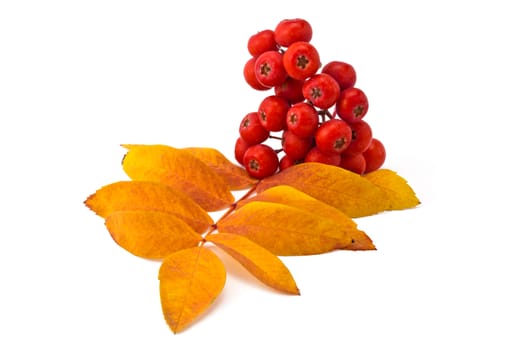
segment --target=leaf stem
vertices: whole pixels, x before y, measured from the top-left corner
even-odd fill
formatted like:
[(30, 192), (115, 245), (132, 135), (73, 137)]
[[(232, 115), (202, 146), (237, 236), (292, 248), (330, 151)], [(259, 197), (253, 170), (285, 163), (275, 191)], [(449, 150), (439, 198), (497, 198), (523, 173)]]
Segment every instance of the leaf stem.
[(239, 202), (248, 198), (256, 191), (256, 189), (260, 182), (260, 180), (259, 180), (240, 198), (235, 201), (235, 202), (231, 204), (227, 211), (215, 222), (214, 222), (202, 236), (203, 238), (202, 242), (206, 242), (206, 237), (211, 234), (217, 230), (217, 223), (219, 222), (233, 213), (237, 208), (237, 206)]

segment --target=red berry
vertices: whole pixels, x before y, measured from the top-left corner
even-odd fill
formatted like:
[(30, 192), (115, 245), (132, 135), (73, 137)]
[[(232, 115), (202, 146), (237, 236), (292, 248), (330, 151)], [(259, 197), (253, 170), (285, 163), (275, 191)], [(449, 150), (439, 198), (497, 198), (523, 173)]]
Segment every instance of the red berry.
[(338, 83), (341, 90), (343, 90), (354, 86), (356, 82), (356, 72), (352, 65), (348, 63), (339, 61), (332, 61), (324, 65), (321, 72), (331, 75)]
[(297, 80), (290, 77), (286, 77), (288, 78), (281, 84), (274, 87), (275, 95), (282, 97), (286, 99), (292, 104), (304, 101), (304, 98), (302, 90), (303, 85), (304, 81), (302, 80)]
[(254, 178), (261, 179), (269, 176), (275, 173), (279, 166), (279, 160), (277, 154), (270, 146), (263, 144), (258, 144), (249, 147), (244, 154), (243, 163), (248, 173)]
[(322, 163), (330, 165), (338, 166), (340, 163), (341, 159), (341, 155), (340, 154), (330, 153), (332, 154), (327, 154), (323, 152), (317, 147), (313, 147), (308, 153), (305, 158), (304, 162), (315, 162)]
[(271, 95), (264, 98), (260, 104), (258, 112), (261, 123), (268, 131), (280, 131), (284, 129), (286, 125), (286, 118), (287, 112), (290, 107), (290, 105), (286, 99), (282, 97)]
[(284, 155), (281, 159), (279, 163), (279, 168), (281, 171), (294, 165), (301, 163), (301, 161), (295, 160), (288, 156), (289, 155)]
[(303, 96), (315, 106), (321, 109), (327, 109), (334, 105), (339, 97), (340, 91), (339, 85), (335, 79), (329, 75), (324, 73), (320, 73), (313, 76), (305, 81), (303, 87)]
[(287, 113), (286, 120), (287, 129), (296, 135), (303, 138), (313, 137), (318, 128), (319, 119), (317, 111), (311, 104), (305, 102), (297, 103), (290, 107)]
[(239, 131), (240, 135), (247, 143), (251, 145), (258, 144), (266, 140), (269, 136), (269, 131), (262, 125), (260, 121), (258, 112), (250, 112), (243, 118), (240, 124)]
[(380, 140), (373, 138), (369, 146), (363, 153), (366, 163), (365, 173), (369, 173), (378, 169), (383, 165), (386, 158), (386, 151), (384, 146)]
[(340, 154), (348, 148), (352, 139), (352, 129), (346, 122), (338, 119), (331, 119), (320, 125), (315, 135), (316, 146), (324, 153), (329, 154)]
[(352, 140), (349, 146), (343, 153), (343, 155), (359, 154), (363, 152), (369, 146), (372, 139), (372, 130), (369, 124), (362, 120), (358, 120), (350, 124), (352, 131)]
[(280, 52), (274, 51), (266, 51), (257, 57), (255, 61), (255, 75), (258, 81), (263, 85), (269, 87), (273, 87), (279, 85), (283, 83), (287, 77), (287, 73), (284, 67), (283, 62), (283, 57)]
[(353, 88), (348, 88), (342, 91), (338, 100), (336, 103), (336, 112), (339, 117), (344, 120), (350, 123), (357, 120), (362, 119), (366, 115), (369, 106), (367, 97), (362, 90), (358, 88), (352, 87)]
[(365, 172), (366, 166), (366, 162), (365, 158), (362, 153), (357, 153), (359, 154), (354, 154), (348, 155), (342, 154), (341, 159), (339, 166), (343, 168), (353, 172), (361, 175)]
[(311, 25), (307, 21), (303, 19), (298, 18), (296, 19), (286, 19), (279, 22), (274, 31), (275, 35), (275, 40), (277, 44), (283, 47), (289, 47), (293, 43), (299, 41), (303, 41), (308, 42), (312, 39), (313, 31)]
[(274, 33), (272, 30), (267, 29), (259, 32), (251, 36), (248, 41), (247, 47), (250, 54), (254, 57), (256, 57), (263, 53), (267, 51), (277, 51), (278, 49), (277, 43), (275, 42)]
[(272, 87), (265, 86), (260, 83), (255, 74), (255, 64), (256, 58), (252, 56), (245, 64), (243, 72), (244, 78), (247, 83), (248, 83), (253, 89), (261, 91), (268, 90)]
[(296, 160), (300, 160), (304, 158), (313, 145), (313, 137), (302, 138), (289, 131), (285, 131), (283, 134), (282, 145), (284, 153), (292, 159)]
[(297, 80), (304, 80), (314, 75), (320, 67), (321, 65), (319, 54), (316, 48), (308, 42), (302, 41), (298, 41), (290, 45), (283, 55), (282, 62), (288, 75)]
[(243, 165), (243, 159), (245, 152), (250, 146), (242, 137), (238, 137), (235, 144), (234, 151), (235, 158), (239, 164)]

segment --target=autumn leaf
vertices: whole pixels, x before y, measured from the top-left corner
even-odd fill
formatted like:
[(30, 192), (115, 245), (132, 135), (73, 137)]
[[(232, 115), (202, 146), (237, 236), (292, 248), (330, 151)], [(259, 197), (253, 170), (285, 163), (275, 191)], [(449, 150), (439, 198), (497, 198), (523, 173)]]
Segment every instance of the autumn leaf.
[(86, 199), (84, 203), (98, 215), (105, 218), (115, 211), (132, 210), (159, 211), (174, 214), (185, 222), (197, 232), (202, 232), (212, 225), (213, 221), (206, 211), (201, 207), (186, 194), (183, 192), (170, 186), (155, 182), (139, 181), (120, 181), (102, 187)]
[(241, 190), (246, 189), (254, 185), (257, 180), (249, 176), (245, 169), (233, 163), (229, 160), (220, 152), (214, 148), (196, 147), (190, 147), (188, 148), (183, 148), (183, 150), (187, 151), (207, 165), (220, 176), (225, 180), (231, 190)]
[(117, 211), (109, 215), (106, 219), (105, 223), (108, 230), (116, 243), (134, 255), (145, 258), (155, 259), (162, 258), (170, 254), (185, 248), (196, 247), (203, 238), (183, 221), (176, 216), (165, 212), (145, 211)]
[(364, 232), (357, 229), (357, 224), (349, 217), (339, 210), (323, 202), (318, 200), (295, 188), (287, 185), (279, 185), (267, 189), (250, 198), (240, 201), (237, 206), (240, 207), (248, 203), (255, 201), (260, 201), (285, 204), (332, 220), (346, 229), (351, 238), (351, 243), (343, 248), (349, 250), (374, 250), (376, 249), (372, 241)]
[(299, 294), (299, 291), (293, 278), (287, 267), (283, 263), (280, 259), (267, 250), (241, 235), (231, 234), (222, 232), (207, 236), (206, 240), (213, 243), (230, 255), (247, 269), (253, 275), (262, 282), (271, 287), (284, 292), (292, 294)]
[(380, 169), (373, 172), (366, 174), (365, 178), (376, 185), (382, 188), (386, 195), (387, 196), (388, 210), (400, 210), (412, 208), (420, 204), (420, 202), (412, 188), (408, 184), (406, 180), (395, 172), (388, 169)]
[(340, 225), (331, 219), (280, 203), (254, 201), (239, 208), (231, 214), (217, 221), (217, 228), (219, 232), (232, 233), (242, 235), (260, 245), (276, 255), (306, 255), (323, 253), (348, 246), (351, 242), (352, 238), (347, 227)]
[[(365, 177), (339, 167), (313, 162), (298, 164), (272, 176), (262, 180), (257, 187), (258, 192), (280, 185), (288, 185), (294, 187), (303, 192), (338, 209), (350, 217), (354, 218), (372, 215), (393, 208), (392, 201), (393, 195), (380, 186), (370, 181)], [(402, 193), (407, 195), (406, 191)]]
[(166, 321), (171, 330), (176, 333), (185, 329), (201, 315), (213, 302), (221, 292), (225, 284), (226, 278), (226, 271), (224, 265), (214, 252), (202, 246), (179, 251), (165, 258), (159, 270), (159, 282), (160, 296), (163, 313)]
[(122, 162), (124, 170), (131, 180), (159, 182), (173, 187), (186, 193), (206, 211), (214, 211), (226, 208), (235, 201), (227, 182), (207, 165), (189, 152), (164, 145), (124, 145), (128, 150)]

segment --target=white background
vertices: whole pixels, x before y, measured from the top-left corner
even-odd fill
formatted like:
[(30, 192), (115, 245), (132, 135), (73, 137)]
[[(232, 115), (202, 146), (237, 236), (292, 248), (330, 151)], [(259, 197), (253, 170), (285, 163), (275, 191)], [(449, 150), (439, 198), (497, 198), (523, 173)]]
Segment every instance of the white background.
[[(299, 348), (352, 349), (525, 349), (523, 184), (522, 180), (525, 61), (522, 42), (525, 29), (520, 1), (234, 1), (18, 1), (0, 2), (0, 279), (0, 349), (52, 348), (187, 349), (268, 349)], [(161, 143), (176, 147), (205, 146), (217, 148), (231, 159), (241, 117), (255, 109), (266, 93), (251, 90), (242, 78), (242, 68), (248, 57), (246, 43), (249, 36), (262, 29), (273, 29), (281, 19), (300, 17), (307, 19), (314, 29), (312, 43), (318, 48), (322, 61), (343, 60), (353, 64), (358, 74), (357, 83), (369, 96), (370, 109), (366, 119), (388, 150), (386, 165), (407, 179), (423, 203), (417, 209), (386, 213), (357, 220), (359, 227), (370, 235), (379, 250), (372, 252), (338, 252), (315, 256), (283, 258), (299, 285), (302, 296), (286, 296), (264, 287), (231, 261), (226, 261), (229, 273), (226, 287), (210, 311), (183, 333), (173, 335), (163, 320), (158, 294), (157, 263), (136, 258), (113, 243), (101, 219), (83, 206), (83, 200), (102, 185), (127, 178), (120, 167), (124, 143)]]

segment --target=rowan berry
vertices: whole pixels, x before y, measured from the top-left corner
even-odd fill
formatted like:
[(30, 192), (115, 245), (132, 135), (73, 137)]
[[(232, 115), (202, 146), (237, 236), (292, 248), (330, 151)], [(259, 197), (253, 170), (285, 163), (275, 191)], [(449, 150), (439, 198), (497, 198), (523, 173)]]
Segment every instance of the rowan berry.
[(284, 155), (281, 159), (279, 163), (279, 170), (281, 170), (281, 171), (294, 165), (298, 164), (302, 162), (301, 160), (295, 160), (288, 156), (289, 155)]
[(255, 178), (260, 179), (267, 177), (275, 173), (279, 166), (279, 160), (275, 151), (270, 146), (263, 144), (258, 144), (249, 147), (246, 151), (243, 158), (243, 163), (249, 175)]
[(269, 131), (262, 125), (260, 121), (258, 112), (250, 112), (243, 118), (240, 124), (239, 131), (240, 135), (247, 143), (251, 145), (258, 144), (265, 141), (269, 136)]
[(286, 77), (288, 78), (281, 84), (274, 87), (274, 91), (275, 95), (282, 97), (288, 100), (290, 104), (293, 104), (304, 101), (304, 97), (303, 94), (302, 89), (304, 82), (303, 80), (297, 80), (290, 77)]
[(308, 78), (304, 83), (302, 91), (303, 91), (303, 96), (315, 106), (321, 109), (328, 109), (334, 105), (339, 97), (340, 93), (339, 85), (335, 79), (329, 75), (324, 73), (320, 73)]
[(345, 121), (337, 119), (332, 119), (321, 124), (316, 132), (315, 137), (316, 146), (324, 153), (329, 154), (340, 154), (348, 148), (352, 139), (352, 129)]
[(304, 80), (314, 75), (321, 66), (320, 57), (316, 48), (308, 42), (303, 41), (299, 41), (291, 44), (282, 56), (282, 62), (288, 75), (297, 80)]
[(304, 160), (306, 162), (315, 162), (322, 163), (330, 165), (339, 166), (341, 159), (341, 154), (332, 153), (328, 154), (321, 151), (318, 147), (314, 146), (307, 154)]
[(267, 29), (256, 33), (251, 36), (248, 40), (247, 48), (250, 54), (254, 57), (256, 57), (263, 53), (267, 51), (278, 51), (278, 47), (274, 37), (274, 33), (273, 30)]
[(291, 131), (294, 134), (302, 138), (313, 137), (318, 128), (319, 122), (319, 118), (317, 110), (310, 104), (305, 102), (297, 103), (290, 107), (287, 113), (286, 120), (287, 130)]
[(270, 95), (263, 99), (259, 106), (258, 112), (261, 124), (269, 131), (280, 131), (284, 129), (286, 125), (286, 116), (290, 106), (289, 102), (285, 98), (273, 95)]
[(378, 169), (383, 165), (386, 159), (386, 152), (385, 148), (383, 144), (379, 139), (373, 138), (369, 146), (363, 153), (366, 163), (365, 173), (369, 173)]
[(251, 87), (255, 90), (263, 91), (271, 89), (271, 87), (265, 86), (259, 82), (259, 81), (256, 76), (255, 71), (255, 64), (256, 58), (252, 56), (245, 64), (243, 71), (244, 78), (247, 83)]
[(328, 74), (334, 78), (338, 83), (342, 91), (346, 89), (354, 86), (356, 82), (356, 72), (353, 66), (348, 63), (340, 61), (331, 61), (323, 66), (321, 72)]
[(348, 154), (350, 155), (342, 154), (341, 156), (341, 160), (339, 165), (340, 167), (361, 175), (365, 172), (366, 166), (366, 161), (364, 156), (361, 152), (357, 154)]
[(255, 61), (255, 75), (258, 81), (263, 85), (269, 87), (273, 87), (279, 85), (283, 83), (287, 77), (287, 73), (284, 66), (283, 61), (283, 55), (277, 51), (266, 51), (257, 57)]
[(243, 161), (244, 155), (246, 151), (250, 146), (250, 144), (245, 141), (242, 137), (238, 137), (235, 143), (234, 152), (235, 158), (239, 164), (244, 165)]
[(369, 146), (373, 136), (372, 129), (368, 123), (363, 120), (358, 120), (350, 124), (352, 131), (352, 140), (349, 146), (343, 153), (343, 155), (348, 155), (362, 153)]
[(277, 44), (283, 47), (289, 47), (293, 43), (298, 41), (302, 41), (309, 42), (313, 35), (313, 31), (311, 25), (306, 20), (299, 18), (294, 19), (285, 19), (279, 22), (274, 30), (275, 40)]
[(309, 150), (313, 147), (314, 143), (314, 139), (312, 137), (302, 138), (289, 131), (284, 131), (283, 134), (282, 145), (284, 153), (290, 157), (291, 159), (298, 160), (304, 159)]
[(350, 123), (357, 120), (362, 119), (366, 115), (369, 106), (367, 97), (364, 92), (360, 89), (355, 87), (351, 87), (346, 89), (342, 91), (336, 103), (336, 112), (339, 117), (344, 120)]

